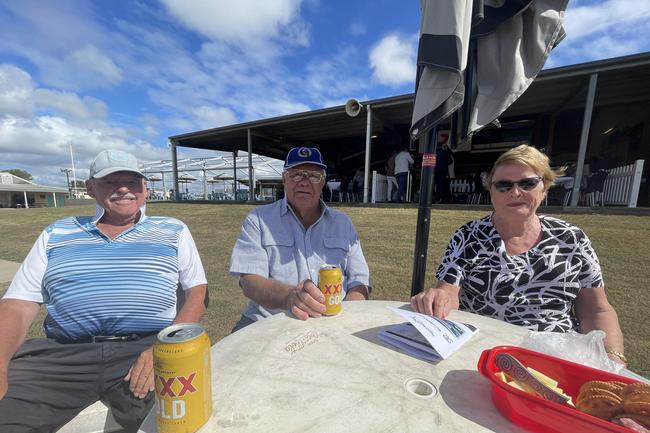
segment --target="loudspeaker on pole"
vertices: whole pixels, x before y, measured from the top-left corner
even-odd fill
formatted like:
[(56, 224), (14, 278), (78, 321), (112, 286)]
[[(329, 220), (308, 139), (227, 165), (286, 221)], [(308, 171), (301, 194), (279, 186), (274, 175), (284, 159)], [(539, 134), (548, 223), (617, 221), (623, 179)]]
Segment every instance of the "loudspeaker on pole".
[(345, 110), (349, 117), (356, 117), (360, 112), (363, 107), (363, 105), (357, 100), (352, 98), (347, 101), (345, 105)]

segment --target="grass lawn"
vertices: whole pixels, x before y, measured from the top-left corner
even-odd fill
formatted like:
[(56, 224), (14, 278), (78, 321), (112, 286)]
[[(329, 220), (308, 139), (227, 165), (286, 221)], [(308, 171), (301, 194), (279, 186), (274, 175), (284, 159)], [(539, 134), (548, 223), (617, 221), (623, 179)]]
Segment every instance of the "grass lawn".
[[(581, 227), (591, 239), (600, 257), (610, 301), (617, 310), (626, 340), (626, 353), (632, 369), (647, 377), (650, 377), (650, 324), (648, 318), (650, 307), (648, 272), (650, 265), (650, 216), (586, 214), (553, 214)], [(211, 302), (204, 324), (210, 333), (213, 343), (229, 334), (246, 302), (235, 280), (227, 272), (232, 247), (238, 235), (242, 220), (252, 206), (246, 205), (175, 204), (153, 203), (147, 206), (149, 214), (171, 216), (181, 219), (190, 227), (202, 258), (209, 282)], [(417, 208), (405, 208), (338, 207), (350, 216), (359, 231), (365, 256), (370, 266), (374, 299), (409, 301)], [(0, 259), (22, 261), (40, 232), (48, 224), (61, 217), (94, 213), (94, 206), (30, 209), (0, 209)], [(431, 216), (431, 228), (428, 259), (427, 286), (435, 284), (434, 273), (442, 253), (453, 231), (467, 221), (485, 215), (487, 211), (444, 210), (434, 209)], [(40, 335), (40, 324), (35, 324), (30, 334)], [(0, 287), (1, 294), (7, 287)]]

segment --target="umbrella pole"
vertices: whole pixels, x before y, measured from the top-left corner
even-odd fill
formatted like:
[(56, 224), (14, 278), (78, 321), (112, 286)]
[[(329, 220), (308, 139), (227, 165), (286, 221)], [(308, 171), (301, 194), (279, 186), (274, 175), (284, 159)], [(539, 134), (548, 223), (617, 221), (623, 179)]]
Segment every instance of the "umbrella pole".
[(417, 221), (413, 268), (411, 292), (411, 296), (415, 295), (424, 289), (430, 222), (430, 215), (433, 192), (433, 184), (435, 161), (435, 156), (437, 141), (437, 127), (434, 127), (428, 132), (424, 134), (424, 149), (422, 162), (419, 204)]

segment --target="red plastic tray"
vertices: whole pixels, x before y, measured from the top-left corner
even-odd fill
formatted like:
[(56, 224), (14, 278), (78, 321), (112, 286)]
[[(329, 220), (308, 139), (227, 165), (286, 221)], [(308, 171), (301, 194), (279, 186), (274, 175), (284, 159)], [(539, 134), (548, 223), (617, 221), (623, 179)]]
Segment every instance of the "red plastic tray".
[(558, 386), (575, 401), (582, 384), (590, 380), (617, 381), (628, 383), (637, 383), (633, 379), (589, 367), (541, 353), (514, 346), (498, 346), (482, 352), (477, 367), (480, 373), (490, 380), (493, 401), (498, 410), (505, 416), (516, 424), (532, 432), (558, 432), (581, 433), (612, 432), (629, 433), (633, 430), (587, 414), (569, 406), (549, 401), (517, 389), (496, 378), (494, 373), (501, 370), (495, 365), (495, 357), (500, 353), (507, 353), (515, 357), (526, 366), (534, 369), (558, 381)]

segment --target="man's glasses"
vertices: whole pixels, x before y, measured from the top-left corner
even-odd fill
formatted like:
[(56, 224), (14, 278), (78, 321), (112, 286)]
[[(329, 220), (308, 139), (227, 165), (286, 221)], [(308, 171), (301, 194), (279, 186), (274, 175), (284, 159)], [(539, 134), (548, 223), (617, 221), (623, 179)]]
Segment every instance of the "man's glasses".
[(313, 184), (320, 183), (324, 179), (325, 175), (320, 172), (314, 171), (296, 170), (286, 171), (288, 178), (297, 183), (304, 179), (308, 179)]
[(502, 180), (494, 182), (493, 181), (493, 185), (497, 191), (504, 193), (510, 191), (513, 187), (517, 186), (521, 190), (525, 191), (529, 191), (533, 189), (542, 181), (542, 177), (530, 177), (516, 181)]

